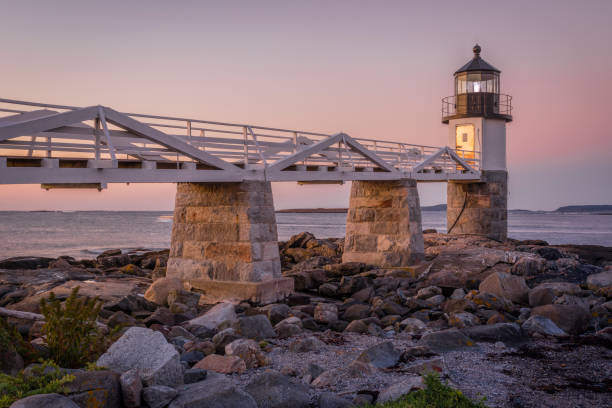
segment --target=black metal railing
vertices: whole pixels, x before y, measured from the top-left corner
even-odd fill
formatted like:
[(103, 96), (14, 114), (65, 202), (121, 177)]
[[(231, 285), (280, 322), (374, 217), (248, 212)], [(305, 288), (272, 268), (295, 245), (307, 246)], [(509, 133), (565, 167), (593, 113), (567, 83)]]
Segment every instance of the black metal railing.
[(487, 117), (503, 117), (511, 120), (512, 112), (512, 96), (504, 94), (489, 93), (482, 92), (478, 93), (468, 93), (449, 96), (442, 99), (442, 119), (458, 116), (468, 116), (473, 115)]

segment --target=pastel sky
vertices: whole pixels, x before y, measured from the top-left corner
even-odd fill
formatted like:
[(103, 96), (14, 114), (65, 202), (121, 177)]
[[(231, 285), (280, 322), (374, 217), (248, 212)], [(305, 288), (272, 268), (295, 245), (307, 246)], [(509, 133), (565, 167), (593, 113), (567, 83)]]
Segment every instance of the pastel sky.
[[(343, 131), (353, 136), (441, 146), (447, 143), (447, 129), (440, 121), (440, 98), (452, 94), (452, 73), (471, 58), (473, 43), (482, 45), (482, 57), (502, 71), (501, 91), (514, 96), (514, 120), (507, 128), (510, 183), (509, 208), (550, 209), (569, 204), (612, 204), (612, 1), (394, 1), (52, 1), (0, 1), (0, 97), (79, 106), (101, 104), (123, 111), (170, 115), (327, 132)], [(38, 185), (0, 186), (0, 210), (64, 209), (147, 210), (169, 210), (173, 208), (175, 185), (111, 185), (104, 191), (42, 191)], [(349, 186), (299, 186), (289, 183), (274, 184), (276, 208), (347, 206)], [(446, 202), (445, 183), (420, 185), (422, 205)]]

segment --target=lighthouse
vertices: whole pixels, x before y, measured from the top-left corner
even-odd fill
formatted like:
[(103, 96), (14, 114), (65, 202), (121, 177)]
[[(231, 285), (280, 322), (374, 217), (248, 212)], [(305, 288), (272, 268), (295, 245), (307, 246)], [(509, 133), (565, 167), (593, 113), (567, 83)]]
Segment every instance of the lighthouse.
[(442, 122), (449, 125), (449, 146), (456, 150), (457, 154), (472, 166), (480, 169), (482, 178), (477, 182), (463, 182), (449, 181), (447, 189), (447, 220), (448, 232), (452, 234), (470, 234), (486, 236), (503, 242), (507, 237), (507, 214), (508, 176), (506, 162), (506, 124), (512, 121), (512, 96), (501, 93), (500, 74), (502, 72), (487, 62), (480, 56), (482, 49), (477, 43), (473, 48), (474, 57), (454, 73), (454, 95), (442, 99)]

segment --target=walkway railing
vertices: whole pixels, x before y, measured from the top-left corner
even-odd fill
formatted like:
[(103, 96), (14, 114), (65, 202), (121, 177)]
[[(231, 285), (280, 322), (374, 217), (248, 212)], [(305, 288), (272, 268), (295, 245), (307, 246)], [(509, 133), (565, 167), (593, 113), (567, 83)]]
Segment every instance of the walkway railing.
[[(298, 152), (317, 146), (334, 136), (329, 134), (235, 123), (218, 122), (189, 118), (116, 112), (104, 107), (99, 107), (99, 113), (88, 119), (29, 134), (15, 133), (15, 137), (2, 138), (3, 126), (21, 124), (26, 125), (63, 112), (79, 112), (87, 108), (20, 101), (0, 98), (0, 156), (8, 158), (51, 158), (80, 160), (112, 161), (115, 167), (119, 161), (125, 167), (130, 162), (155, 162), (158, 169), (185, 168), (185, 164), (202, 161), (174, 145), (170, 146), (147, 134), (147, 129), (151, 129), (179, 140), (198, 150), (242, 169), (257, 168), (265, 169), (276, 163), (285, 162)], [(460, 166), (450, 153), (438, 154), (444, 148), (389, 141), (361, 138), (351, 138), (346, 135), (333, 144), (325, 146), (311, 155), (292, 163), (292, 170), (321, 171), (322, 166), (330, 170), (375, 171), (379, 170), (371, 158), (372, 154), (400, 172), (408, 174), (429, 158), (438, 155), (418, 171), (425, 173), (444, 174), (448, 176), (465, 174), (466, 166)], [(462, 158), (472, 171), (478, 171), (480, 167), (480, 152), (453, 150), (454, 156)], [(132, 128), (114, 118), (123, 115), (133, 120)], [(202, 163), (198, 163), (198, 169), (209, 169)]]

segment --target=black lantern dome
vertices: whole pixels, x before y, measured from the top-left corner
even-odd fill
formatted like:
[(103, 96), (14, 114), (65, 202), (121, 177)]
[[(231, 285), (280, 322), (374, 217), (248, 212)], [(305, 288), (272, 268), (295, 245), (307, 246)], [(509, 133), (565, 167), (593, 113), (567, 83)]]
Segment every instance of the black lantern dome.
[(511, 110), (511, 97), (500, 93), (500, 71), (480, 57), (481, 47), (477, 44), (473, 47), (474, 57), (454, 73), (454, 85), (455, 95), (443, 98), (442, 115), (442, 123), (448, 123), (450, 119), (473, 117), (481, 117), (501, 119), (512, 121)]

